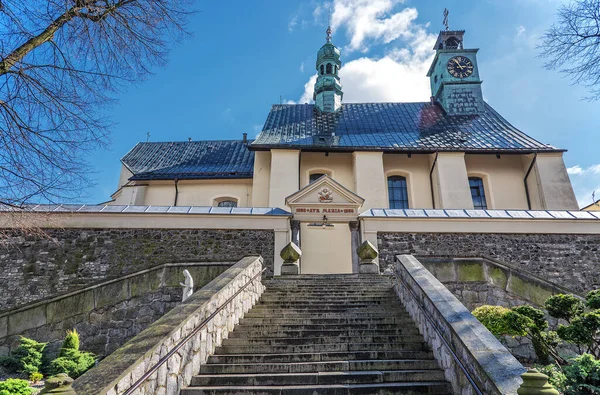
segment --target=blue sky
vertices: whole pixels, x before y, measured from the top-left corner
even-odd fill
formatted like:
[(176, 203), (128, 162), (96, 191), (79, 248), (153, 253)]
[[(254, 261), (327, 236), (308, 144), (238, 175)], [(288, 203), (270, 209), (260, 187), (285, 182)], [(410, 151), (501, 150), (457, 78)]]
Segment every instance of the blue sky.
[(582, 87), (574, 86), (558, 72), (544, 70), (535, 48), (541, 34), (555, 19), (559, 0), (487, 0), (469, 1), (397, 0), (271, 1), (264, 0), (246, 1), (231, 0), (227, 2), (197, 1), (198, 12), (189, 23), (192, 37), (174, 46), (167, 66), (156, 70), (150, 79), (130, 88), (118, 97), (119, 104), (111, 108), (109, 115), (115, 123), (110, 150), (99, 151), (90, 158), (95, 186), (81, 201), (91, 203), (105, 202), (116, 189), (120, 168), (119, 159), (139, 141), (146, 141), (149, 132), (151, 141), (173, 141), (213, 139), (240, 139), (244, 131), (252, 138), (260, 131), (272, 104), (283, 102), (304, 102), (311, 96), (316, 52), (324, 42), (329, 10), (332, 10), (333, 41), (342, 51), (343, 68), (340, 72), (346, 102), (407, 101), (427, 101), (430, 95), (426, 73), (433, 55), (433, 42), (441, 27), (443, 7), (450, 8), (450, 28), (466, 30), (465, 47), (480, 48), (478, 58), (485, 99), (514, 125), (538, 140), (568, 150), (565, 160), (581, 205), (590, 203), (593, 189), (600, 197), (600, 158), (597, 152), (600, 140), (597, 131), (600, 103), (583, 101), (587, 91)]

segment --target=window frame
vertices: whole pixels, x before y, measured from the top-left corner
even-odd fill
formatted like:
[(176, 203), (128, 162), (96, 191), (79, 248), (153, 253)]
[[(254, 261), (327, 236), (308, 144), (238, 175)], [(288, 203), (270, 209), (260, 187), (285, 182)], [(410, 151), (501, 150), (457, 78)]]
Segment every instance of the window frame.
[[(474, 210), (486, 210), (491, 208), (489, 203), (488, 190), (486, 187), (486, 182), (485, 177), (478, 175), (472, 174), (474, 175), (468, 175), (469, 190), (473, 205)], [(474, 188), (478, 188), (479, 196), (473, 196), (473, 192)], [(479, 198), (483, 204), (477, 205), (475, 203), (475, 198)], [(471, 181), (475, 181), (475, 180), (479, 182), (479, 185), (475, 186), (475, 187), (471, 185)]]
[[(411, 205), (410, 193), (409, 188), (409, 177), (405, 174), (392, 173), (390, 174), (386, 174), (386, 186), (388, 207), (391, 209), (410, 209)], [(405, 199), (396, 200), (392, 200), (392, 190), (398, 187), (389, 186), (392, 178), (401, 179), (404, 183), (404, 194)], [(405, 207), (398, 207), (392, 204), (392, 202), (405, 202)], [(402, 186), (397, 189), (402, 190)]]
[[(240, 199), (232, 196), (222, 196), (213, 199), (213, 207), (239, 207), (239, 205)], [(223, 204), (225, 202), (234, 202), (236, 206), (221, 206), (222, 202)]]

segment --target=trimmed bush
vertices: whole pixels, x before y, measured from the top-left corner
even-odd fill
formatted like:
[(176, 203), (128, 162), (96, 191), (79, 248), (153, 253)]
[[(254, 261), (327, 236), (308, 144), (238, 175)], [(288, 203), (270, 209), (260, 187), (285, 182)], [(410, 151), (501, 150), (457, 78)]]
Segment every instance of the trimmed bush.
[(53, 375), (64, 373), (70, 377), (76, 379), (88, 370), (95, 365), (96, 358), (92, 353), (79, 351), (80, 350), (65, 350), (62, 357), (57, 358), (51, 362), (50, 370)]
[(565, 375), (565, 379), (563, 391), (564, 395), (583, 395), (600, 394), (600, 360), (595, 359), (591, 354), (584, 354), (576, 358), (570, 360), (570, 364), (562, 368)]
[(584, 303), (578, 298), (570, 294), (559, 294), (549, 297), (545, 302), (545, 308), (552, 317), (565, 320), (569, 322), (575, 317), (583, 313), (584, 309)]
[(594, 290), (589, 292), (586, 296), (586, 304), (588, 308), (593, 309), (600, 309), (600, 289), (596, 290)]
[(80, 344), (79, 335), (75, 329), (67, 331), (58, 357), (65, 357), (67, 352), (71, 350), (79, 351)]
[(0, 381), (0, 395), (31, 395), (34, 391), (34, 389), (30, 387), (28, 382), (26, 380), (16, 379), (8, 379), (5, 381)]
[(0, 365), (12, 372), (17, 372), (24, 373), (28, 375), (39, 372), (42, 364), (42, 355), (47, 343), (41, 343), (31, 339), (20, 336), (20, 346), (12, 352), (10, 356), (2, 358), (0, 361)]

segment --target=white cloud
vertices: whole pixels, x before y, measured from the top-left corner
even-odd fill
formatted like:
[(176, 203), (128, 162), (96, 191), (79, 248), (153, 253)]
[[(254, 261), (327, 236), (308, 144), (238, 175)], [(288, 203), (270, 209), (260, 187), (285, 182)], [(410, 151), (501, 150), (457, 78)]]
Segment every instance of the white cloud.
[(293, 32), (293, 31), (298, 24), (299, 15), (293, 15), (290, 19), (288, 23), (288, 30), (289, 32)]
[(399, 38), (409, 38), (414, 34), (413, 30), (420, 27), (413, 23), (418, 14), (416, 8), (405, 8), (398, 12), (392, 12), (396, 7), (404, 2), (404, 0), (334, 0), (333, 4), (332, 27), (336, 29), (341, 26), (345, 27), (350, 40), (349, 44), (345, 48), (348, 52), (356, 50), (367, 51), (369, 41), (388, 43)]
[(304, 73), (304, 62), (302, 62), (300, 66), (300, 72), (303, 73)]
[(526, 28), (522, 25), (521, 25), (517, 27), (517, 36), (521, 36), (524, 32), (525, 34)]
[[(430, 94), (429, 81), (426, 74), (434, 55), (433, 47), (436, 36), (426, 31), (426, 26), (414, 23), (418, 12), (413, 8), (406, 8), (394, 13), (394, 7), (403, 2), (398, 0), (334, 0), (333, 24), (339, 27), (346, 27), (350, 41), (347, 47), (364, 50), (368, 42), (379, 40), (388, 43), (396, 39), (401, 38), (385, 48), (384, 55), (377, 58), (364, 56), (344, 64), (340, 71), (340, 76), (344, 93), (344, 102), (403, 102), (428, 101)], [(317, 75), (313, 75), (307, 83), (299, 103), (306, 103), (312, 100), (314, 83)], [(321, 14), (322, 7), (315, 10), (315, 14)]]
[(567, 171), (570, 176), (573, 187), (580, 207), (586, 206), (592, 203), (592, 195), (595, 191), (595, 198), (596, 200), (600, 199), (600, 164), (597, 164), (584, 168), (578, 165), (568, 168)]

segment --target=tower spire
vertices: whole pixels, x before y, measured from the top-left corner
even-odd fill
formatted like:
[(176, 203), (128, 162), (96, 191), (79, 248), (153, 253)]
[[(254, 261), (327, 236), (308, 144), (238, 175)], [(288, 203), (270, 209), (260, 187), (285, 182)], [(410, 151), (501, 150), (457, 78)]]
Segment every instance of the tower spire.
[(340, 59), (341, 53), (339, 49), (331, 42), (331, 36), (332, 32), (331, 25), (331, 15), (330, 22), (326, 32), (326, 42), (320, 49), (317, 55), (316, 68), (318, 75), (314, 88), (313, 98), (318, 109), (323, 112), (334, 112), (340, 109), (342, 105), (342, 87), (338, 73), (342, 64)]

